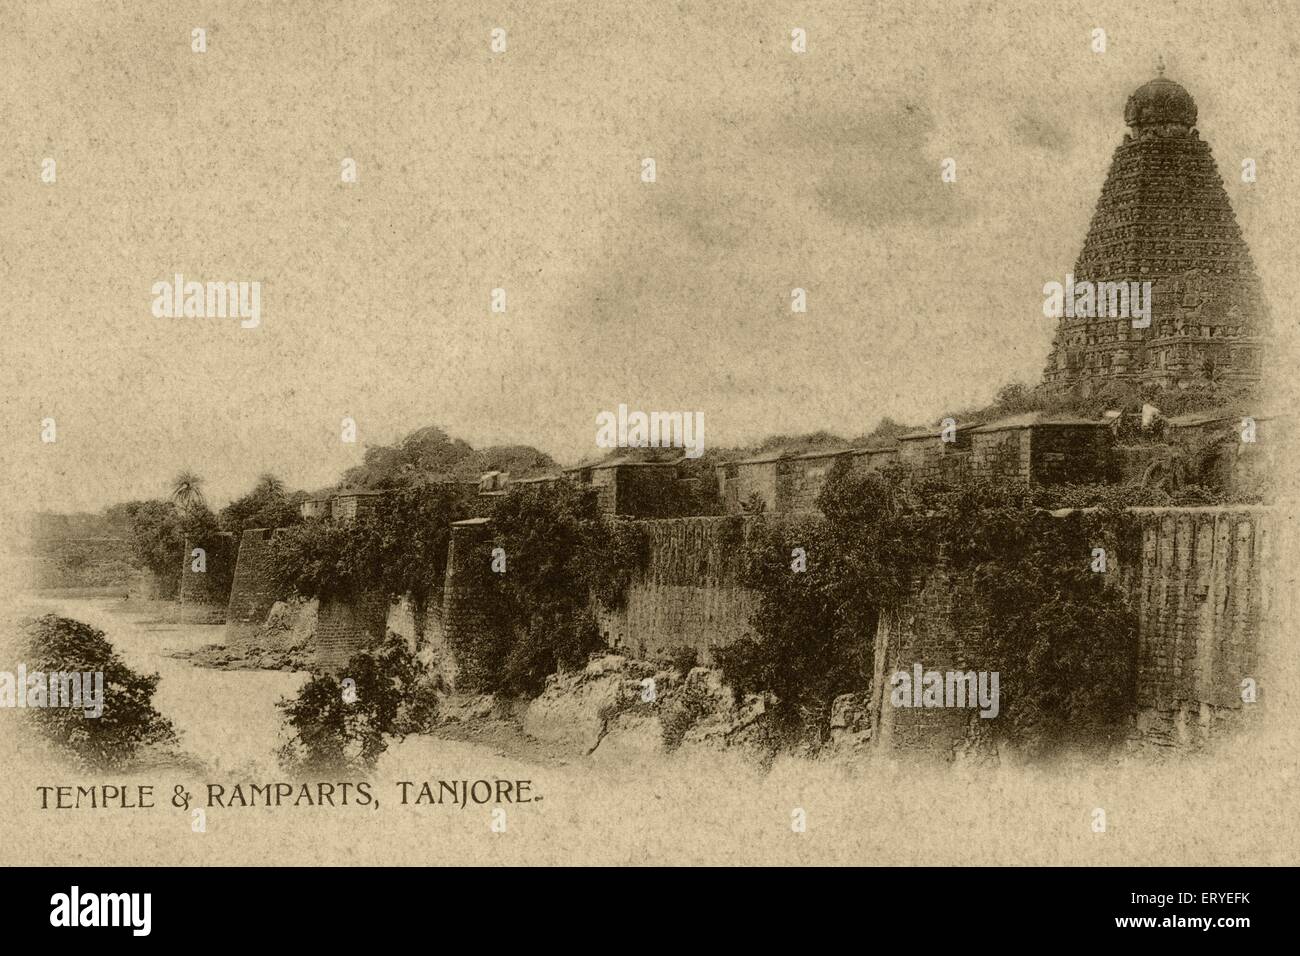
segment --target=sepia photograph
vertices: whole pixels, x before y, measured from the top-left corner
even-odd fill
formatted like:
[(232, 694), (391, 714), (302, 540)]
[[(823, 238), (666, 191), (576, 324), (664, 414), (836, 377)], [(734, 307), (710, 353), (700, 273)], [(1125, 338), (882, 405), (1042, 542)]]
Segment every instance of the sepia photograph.
[(1294, 636), (1300, 544), (1295, 407), (1300, 16), (1290, 3), (870, 0), (617, 2), (12, 0), (0, 3), (0, 287), (4, 288), (0, 529), (0, 862), (28, 887), (4, 906), (14, 926), (167, 939), (189, 905), (178, 887), (217, 895), (236, 867), (254, 910), (290, 879), (300, 907), (337, 894), (381, 892), (393, 867), (890, 868), (880, 903), (911, 919), (974, 894), (1022, 895), (999, 931), (1027, 933), (1034, 917), (1108, 935), (1157, 927), (1218, 934), (1257, 927), (1263, 872), (1300, 863), (1300, 668)]

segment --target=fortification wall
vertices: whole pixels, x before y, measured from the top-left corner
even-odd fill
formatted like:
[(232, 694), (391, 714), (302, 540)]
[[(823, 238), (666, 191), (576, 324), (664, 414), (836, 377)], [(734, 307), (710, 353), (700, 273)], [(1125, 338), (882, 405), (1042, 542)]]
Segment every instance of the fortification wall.
[(277, 601), (286, 599), (288, 595), (275, 585), (269, 572), (269, 547), (274, 531), (270, 529), (249, 529), (242, 533), (226, 615), (226, 644), (249, 643), (256, 639), (272, 607)]
[(468, 648), (493, 644), (498, 638), (493, 621), (488, 612), (493, 598), (489, 585), (480, 575), (472, 573), (469, 564), (471, 557), (489, 538), (489, 519), (479, 518), (452, 523), (443, 594), (442, 633), (446, 645), (456, 653), (459, 671), (455, 676), (456, 687), (470, 691), (481, 687), (490, 675), (483, 672), (477, 660), (463, 651)]
[(978, 635), (965, 629), (975, 626), (962, 615), (963, 591), (969, 584), (941, 567), (928, 575), (902, 607), (881, 615), (874, 638), (864, 635), (863, 640), (873, 640), (873, 679), (870, 691), (870, 710), (875, 725), (873, 738), (877, 746), (900, 750), (923, 751), (947, 759), (977, 743), (982, 730), (978, 709), (895, 707), (891, 704), (891, 675), (900, 670), (913, 675), (915, 664), (920, 663), (925, 671), (986, 671), (988, 665), (971, 651), (979, 645)]
[(340, 675), (353, 655), (365, 650), (384, 637), (390, 604), (388, 597), (380, 592), (369, 592), (347, 600), (324, 598), (319, 603), (314, 640), (316, 666), (323, 671)]
[(648, 537), (648, 560), (627, 591), (625, 604), (617, 609), (598, 609), (599, 623), (609, 645), (639, 658), (655, 658), (685, 646), (695, 649), (703, 662), (709, 659), (710, 647), (726, 645), (750, 633), (750, 618), (758, 603), (758, 594), (739, 585), (743, 544), (763, 518), (729, 516), (684, 518), (638, 522)]
[[(1297, 514), (1256, 506), (1229, 506), (1210, 508), (1135, 508), (1141, 522), (1140, 544), (1133, 553), (1109, 555), (1108, 583), (1128, 592), (1138, 616), (1136, 688), (1132, 708), (1134, 742), (1143, 747), (1194, 746), (1261, 713), (1279, 661), (1269, 661), (1270, 638), (1282, 625), (1273, 597), (1272, 558), (1280, 535), (1296, 548)], [(708, 663), (711, 650), (752, 634), (750, 621), (760, 596), (740, 585), (743, 546), (761, 523), (783, 519), (766, 515), (686, 518), (637, 522), (649, 539), (648, 561), (632, 582), (622, 608), (597, 610), (602, 631), (609, 645), (637, 658), (654, 658), (690, 646)], [(870, 693), (877, 745), (895, 749), (928, 751), (946, 758), (975, 747), (988, 728), (975, 709), (893, 708), (889, 703), (889, 675), (920, 662), (926, 670), (987, 670), (974, 656), (976, 624), (961, 603), (963, 583), (941, 566), (920, 582), (910, 601), (882, 619), (875, 635), (862, 635), (874, 645), (876, 671)], [(467, 583), (462, 560), (472, 543), (489, 534), (485, 522), (455, 526), (443, 605), (443, 631), (449, 643), (491, 640), (490, 595)], [(1258, 704), (1242, 702), (1242, 681), (1251, 677), (1259, 688)]]
[(1113, 442), (1109, 429), (1104, 427), (1044, 424), (1034, 428), (1029, 437), (1032, 450), (1029, 479), (1036, 483), (1047, 485), (1071, 482), (1080, 483), (1104, 481), (1111, 477), (1111, 450)]
[[(638, 522), (648, 537), (648, 559), (629, 587), (624, 604), (617, 608), (596, 607), (597, 620), (608, 644), (636, 657), (655, 658), (687, 646), (695, 649), (703, 660), (708, 660), (710, 648), (730, 643), (749, 633), (749, 620), (759, 601), (755, 593), (738, 585), (743, 544), (762, 517), (686, 517)], [(496, 624), (488, 612), (493, 598), (488, 591), (491, 580), (468, 573), (467, 557), (490, 536), (490, 527), (483, 519), (453, 525), (440, 629), (435, 632), (448, 646), (464, 648), (496, 640)], [(470, 688), (478, 677), (470, 663), (461, 677)]]
[[(201, 540), (186, 539), (181, 573), (180, 600), (183, 606), (205, 606), (211, 609), (212, 623), (224, 622), (230, 595), (239, 548), (239, 544), (234, 535), (228, 532), (220, 532)], [(196, 570), (197, 561), (194, 553), (196, 549), (203, 549), (202, 570)]]
[[(1236, 723), (1262, 711), (1272, 627), (1266, 626), (1274, 567), (1274, 539), (1279, 533), (1294, 535), (1294, 514), (1262, 508), (1236, 508), (1143, 509), (1143, 534), (1138, 577), (1139, 637), (1137, 696), (1138, 730), (1144, 742), (1159, 745), (1195, 744), (1214, 734), (1219, 723)], [(1259, 687), (1259, 704), (1242, 704), (1242, 683), (1250, 677)]]
[[(270, 545), (275, 532), (269, 529), (249, 529), (241, 537), (226, 614), (226, 643), (271, 650), (306, 640), (313, 649), (316, 666), (327, 672), (337, 672), (355, 654), (369, 647), (390, 628), (405, 636), (414, 647), (430, 641), (442, 642), (441, 588), (430, 594), (430, 610), (420, 615), (406, 602), (391, 605), (386, 595), (371, 592), (349, 600), (293, 601), (272, 579), (269, 566)], [(279, 605), (275, 619), (270, 613)]]
[(402, 597), (388, 608), (386, 628), (406, 639), (409, 645), (416, 650), (426, 647), (440, 649), (445, 646), (444, 606), (444, 588), (441, 581), (438, 586), (432, 589), (425, 602), (424, 609), (420, 610), (408, 597)]
[[(1110, 556), (1111, 583), (1128, 591), (1138, 615), (1136, 689), (1133, 704), (1133, 741), (1140, 747), (1196, 746), (1243, 721), (1259, 719), (1265, 699), (1265, 676), (1275, 672), (1267, 658), (1275, 628), (1268, 623), (1272, 586), (1272, 554), (1279, 527), (1294, 540), (1296, 515), (1255, 506), (1134, 509), (1142, 523), (1140, 552)], [(891, 707), (889, 675), (898, 670), (911, 671), (915, 663), (937, 672), (983, 670), (986, 664), (972, 657), (970, 649), (977, 646), (961, 607), (961, 591), (968, 585), (941, 567), (930, 574), (902, 609), (881, 621), (874, 643), (876, 673), (871, 693), (877, 743), (888, 748), (926, 751), (949, 758), (976, 746), (986, 728), (975, 710)], [(1251, 677), (1260, 689), (1257, 703), (1243, 703), (1242, 681)]]

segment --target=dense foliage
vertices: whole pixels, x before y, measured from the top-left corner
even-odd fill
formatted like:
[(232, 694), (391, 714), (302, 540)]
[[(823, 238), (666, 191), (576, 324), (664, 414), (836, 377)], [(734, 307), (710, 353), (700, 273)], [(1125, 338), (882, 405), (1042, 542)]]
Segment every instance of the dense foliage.
[(28, 675), (58, 671), (103, 675), (103, 711), (99, 717), (87, 717), (82, 707), (44, 707), (28, 709), (25, 713), (44, 737), (86, 769), (120, 769), (148, 745), (173, 743), (177, 739), (172, 724), (153, 707), (152, 700), (160, 676), (139, 674), (129, 668), (115, 652), (102, 631), (75, 620), (50, 614), (23, 623)]
[(543, 687), (547, 676), (559, 670), (580, 667), (603, 642), (590, 605), (593, 597), (606, 606), (618, 606), (646, 552), (645, 540), (634, 524), (605, 519), (600, 513), (594, 491), (562, 481), (550, 486), (520, 486), (512, 489), (493, 512), (490, 540), (482, 543), (466, 560), (467, 580), (492, 595), (481, 604), (491, 617), (484, 634), (474, 634), (472, 643), (453, 645), (465, 684), (488, 690), (519, 694), (537, 694)]
[(951, 413), (959, 421), (987, 421), (1009, 416), (1038, 412), (1056, 416), (1076, 416), (1099, 421), (1108, 410), (1135, 415), (1148, 403), (1168, 417), (1217, 409), (1250, 409), (1257, 401), (1257, 396), (1251, 388), (1205, 379), (1183, 387), (1167, 388), (1153, 384), (1141, 385), (1121, 380), (1110, 381), (1088, 391), (1056, 391), (1013, 382), (1001, 388), (992, 403)]
[(362, 464), (350, 469), (344, 474), (341, 487), (383, 489), (431, 480), (475, 480), (488, 471), (508, 472), (515, 478), (558, 471), (558, 464), (549, 456), (530, 446), (497, 446), (476, 450), (462, 440), (453, 438), (435, 426), (426, 426), (412, 432), (392, 446), (367, 446)]
[(219, 530), (217, 518), (205, 504), (196, 501), (183, 506), (172, 500), (146, 500), (115, 505), (108, 513), (110, 520), (126, 524), (133, 559), (137, 566), (150, 571), (158, 582), (161, 598), (174, 598), (178, 592), (183, 565), (186, 559), (185, 542), (187, 538), (193, 542), (204, 541)]
[(244, 530), (260, 528), (283, 528), (296, 524), (301, 520), (299, 506), (307, 497), (305, 492), (288, 492), (283, 481), (273, 475), (265, 474), (260, 476), (251, 491), (221, 509), (219, 519), (222, 529), (238, 534)]
[[(1135, 519), (1110, 506), (1060, 517), (1050, 511), (1062, 505), (1049, 492), (1013, 484), (964, 479), (952, 484), (908, 484), (895, 474), (854, 473), (842, 462), (829, 475), (819, 502), (825, 518), (796, 520), (757, 531), (746, 546), (748, 583), (762, 595), (753, 636), (717, 653), (728, 682), (740, 692), (767, 691), (777, 696), (776, 709), (791, 731), (814, 736), (825, 726), (833, 697), (870, 687), (873, 639), (879, 618), (915, 599), (922, 584), (949, 592), (960, 633), (977, 636), (967, 666), (1001, 673), (1002, 713), (988, 730), (994, 736), (1035, 748), (1113, 743), (1122, 731), (1135, 674), (1136, 618), (1122, 588), (1107, 586), (1111, 579), (1091, 569), (1092, 548), (1132, 553)], [(792, 572), (793, 548), (806, 549), (807, 570)]]
[(288, 737), (278, 754), (286, 769), (307, 775), (370, 770), (387, 747), (386, 736), (401, 736), (426, 730), (436, 713), (436, 684), (426, 665), (412, 652), (402, 637), (389, 631), (384, 641), (367, 651), (354, 655), (339, 675), (313, 674), (294, 698), (279, 701)]
[[(855, 474), (842, 462), (828, 476), (820, 501), (826, 518), (800, 517), (757, 525), (745, 547), (745, 583), (759, 592), (761, 601), (752, 624), (757, 635), (713, 652), (729, 682), (738, 693), (767, 692), (776, 696), (776, 713), (791, 733), (810, 732), (825, 724), (833, 697), (867, 688), (871, 681), (871, 642), (880, 608), (894, 605), (905, 595), (911, 575), (926, 547), (909, 520), (916, 508), (899, 492), (903, 484), (895, 472)], [(804, 570), (795, 570), (802, 556)]]
[(374, 511), (366, 512), (349, 522), (307, 521), (286, 529), (272, 540), (268, 565), (273, 579), (306, 598), (351, 597), (367, 591), (381, 591), (393, 598), (407, 596), (421, 610), (432, 589), (441, 583), (445, 570), (450, 523), (460, 517), (455, 485), (422, 482), (403, 485), (380, 499)]

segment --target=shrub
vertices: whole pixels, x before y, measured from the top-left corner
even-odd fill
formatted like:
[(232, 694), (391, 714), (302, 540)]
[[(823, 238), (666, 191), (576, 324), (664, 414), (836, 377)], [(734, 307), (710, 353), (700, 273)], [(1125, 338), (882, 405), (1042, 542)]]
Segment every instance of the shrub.
[[(486, 596), (482, 603), (488, 624), (477, 635), (452, 647), (467, 685), (490, 691), (534, 695), (542, 690), (547, 676), (557, 671), (580, 667), (603, 642), (591, 609), (592, 598), (609, 607), (618, 606), (647, 551), (644, 537), (634, 524), (606, 519), (599, 511), (595, 491), (562, 480), (551, 486), (518, 486), (501, 500), (491, 521), (492, 536), (466, 558), (466, 576)], [(504, 575), (492, 572), (493, 548), (503, 548), (507, 561)]]
[(673, 669), (685, 675), (699, 665), (699, 654), (696, 648), (688, 645), (677, 645), (666, 650), (660, 657), (661, 661)]
[(87, 769), (115, 769), (131, 762), (145, 745), (176, 743), (176, 735), (171, 723), (151, 705), (160, 676), (139, 674), (129, 668), (115, 652), (102, 631), (80, 622), (52, 614), (22, 623), (29, 676), (37, 670), (47, 675), (52, 672), (103, 673), (103, 712), (99, 717), (87, 718), (82, 707), (35, 707), (25, 712), (40, 734)]
[(666, 749), (671, 750), (679, 747), (687, 731), (712, 709), (714, 702), (712, 698), (699, 682), (686, 680), (675, 690), (665, 695), (660, 703), (659, 716), (661, 727), (661, 737)]
[[(427, 728), (436, 713), (436, 683), (427, 667), (411, 652), (404, 638), (391, 632), (374, 648), (353, 656), (340, 675), (313, 674), (293, 699), (283, 699), (278, 703), (290, 736), (278, 753), (285, 768), (305, 774), (370, 770), (387, 747), (386, 735), (404, 736)], [(343, 680), (353, 680), (355, 696), (349, 701)]]

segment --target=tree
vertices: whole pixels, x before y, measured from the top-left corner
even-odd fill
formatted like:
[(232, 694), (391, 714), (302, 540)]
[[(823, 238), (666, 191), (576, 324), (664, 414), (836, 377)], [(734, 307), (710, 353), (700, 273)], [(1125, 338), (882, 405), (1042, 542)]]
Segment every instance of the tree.
[(171, 500), (184, 512), (200, 506), (206, 507), (206, 500), (202, 490), (203, 479), (191, 470), (185, 469), (176, 476), (172, 482)]
[[(489, 691), (533, 695), (541, 691), (549, 674), (579, 667), (604, 644), (590, 607), (592, 597), (605, 607), (619, 606), (637, 568), (643, 564), (647, 548), (642, 532), (633, 523), (606, 519), (600, 512), (595, 491), (561, 480), (553, 485), (517, 486), (497, 504), (490, 527), (491, 536), (466, 557), (465, 570), (471, 584), (491, 596), (482, 603), (489, 622), (476, 634), (450, 638), (465, 684)], [(509, 573), (494, 573), (493, 565), (503, 555)]]
[(84, 707), (43, 707), (28, 709), (29, 718), (48, 741), (75, 758), (80, 765), (94, 769), (117, 769), (137, 755), (141, 747), (152, 744), (173, 744), (177, 738), (172, 724), (153, 707), (152, 699), (160, 678), (157, 674), (143, 675), (131, 670), (117, 655), (102, 631), (68, 618), (50, 614), (23, 623), (29, 672), (102, 674), (102, 713), (97, 717), (86, 717)]
[(158, 581), (161, 598), (169, 598), (174, 596), (179, 586), (184, 556), (185, 530), (181, 513), (172, 501), (153, 500), (134, 503), (129, 515), (129, 537), (133, 559), (136, 565), (150, 571)]
[(348, 470), (340, 484), (344, 486), (370, 488), (387, 488), (429, 477), (451, 478), (458, 464), (473, 452), (466, 442), (451, 438), (442, 430), (434, 426), (426, 426), (410, 433), (393, 446), (371, 446), (366, 449), (362, 465)]
[(254, 493), (269, 497), (283, 497), (286, 493), (286, 486), (283, 480), (271, 473), (265, 471), (257, 479), (254, 489)]
[(314, 674), (303, 686), (295, 699), (278, 701), (289, 736), (279, 752), (280, 761), (290, 770), (307, 774), (347, 772), (364, 772), (372, 768), (386, 748), (385, 735), (404, 736), (424, 729), (436, 712), (436, 680), (400, 636), (390, 631), (378, 646), (353, 656), (342, 673), (353, 682), (347, 694), (339, 677), (327, 674)]
[(304, 492), (288, 493), (284, 482), (273, 474), (263, 473), (257, 480), (252, 490), (247, 494), (233, 501), (221, 510), (219, 522), (223, 529), (237, 533), (253, 528), (281, 528), (296, 524), (300, 520), (299, 505), (307, 496)]

